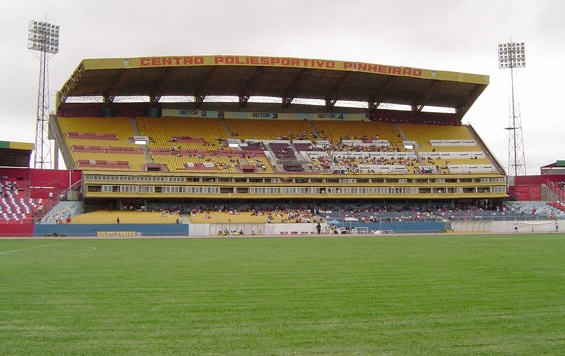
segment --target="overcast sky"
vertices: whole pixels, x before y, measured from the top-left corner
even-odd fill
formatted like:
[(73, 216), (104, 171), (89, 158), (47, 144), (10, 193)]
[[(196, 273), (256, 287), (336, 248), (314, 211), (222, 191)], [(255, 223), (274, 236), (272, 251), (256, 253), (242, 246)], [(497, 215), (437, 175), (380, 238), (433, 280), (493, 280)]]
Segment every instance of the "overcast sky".
[(508, 167), (508, 137), (505, 128), (509, 126), (510, 72), (498, 68), (498, 44), (512, 41), (526, 43), (526, 68), (518, 70), (516, 86), (520, 108), (527, 174), (538, 174), (541, 166), (565, 158), (565, 115), (558, 107), (565, 99), (565, 69), (561, 68), (565, 54), (565, 1), (561, 0), (310, 0), (173, 0), (159, 1), (137, 0), (20, 0), (0, 2), (0, 42), (2, 46), (0, 81), (0, 140), (34, 143), (39, 75), (39, 60), (27, 47), (28, 25), (31, 20), (44, 21), (60, 26), (60, 51), (49, 62), (51, 110), (54, 110), (54, 96), (82, 59), (176, 55), (208, 55), (225, 54), (296, 57), (352, 61), (489, 75), (490, 84), (462, 120), (474, 127), (501, 163)]

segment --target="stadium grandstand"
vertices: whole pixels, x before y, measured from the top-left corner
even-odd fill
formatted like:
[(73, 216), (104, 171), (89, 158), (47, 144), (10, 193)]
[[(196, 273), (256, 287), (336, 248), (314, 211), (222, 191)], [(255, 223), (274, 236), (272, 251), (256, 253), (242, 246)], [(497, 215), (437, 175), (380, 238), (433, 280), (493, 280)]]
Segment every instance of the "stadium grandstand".
[[(134, 236), (138, 234), (180, 235), (257, 234), (313, 234), (319, 222), (327, 232), (338, 230), (416, 232), (456, 230), (467, 231), (494, 231), (494, 222), (522, 221), (533, 226), (541, 218), (552, 221), (562, 215), (563, 172), (541, 175), (536, 179), (513, 176), (510, 183), (504, 170), (472, 126), (462, 124), (462, 118), (488, 85), (489, 76), (355, 62), (279, 57), (233, 56), (183, 56), (138, 58), (84, 59), (56, 95), (56, 113), (49, 118), (50, 136), (67, 169), (35, 170), (28, 167), (33, 145), (6, 143), (0, 150), (3, 197), (2, 214), (3, 234)], [(539, 194), (522, 199), (531, 184)], [(519, 194), (522, 205), (511, 205)], [(550, 204), (542, 204), (542, 191)]]

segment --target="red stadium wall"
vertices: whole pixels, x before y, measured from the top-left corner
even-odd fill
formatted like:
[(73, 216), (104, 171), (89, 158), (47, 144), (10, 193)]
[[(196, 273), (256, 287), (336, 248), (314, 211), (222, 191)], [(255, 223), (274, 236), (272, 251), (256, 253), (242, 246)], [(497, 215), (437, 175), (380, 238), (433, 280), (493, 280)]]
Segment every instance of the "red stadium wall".
[(11, 223), (2, 223), (0, 226), (0, 236), (34, 236), (34, 224), (26, 223), (19, 224)]
[[(57, 199), (49, 199), (50, 193), (57, 197), (81, 179), (81, 171), (19, 168), (0, 168), (0, 177), (3, 181), (12, 182), (16, 182), (18, 187), (18, 198), (33, 199), (37, 202), (38, 199), (43, 199), (44, 212), (48, 211), (57, 201)], [(31, 216), (27, 216), (19, 220), (0, 221), (0, 236), (34, 236), (34, 224)]]
[(515, 199), (521, 201), (539, 201), (542, 199), (541, 194), (541, 189), (542, 185), (545, 185), (558, 196), (560, 201), (565, 201), (565, 192), (562, 188), (565, 181), (565, 175), (557, 175), (543, 174), (545, 175), (519, 176), (514, 178), (514, 184), (509, 187), (509, 194)]
[(59, 194), (67, 189), (81, 179), (81, 172), (74, 170), (60, 170), (42, 169), (20, 168), (0, 168), (0, 176), (9, 181), (16, 181), (20, 187), (25, 188), (22, 192), (26, 198), (40, 199), (39, 198), (48, 199), (50, 191), (54, 194)]
[(509, 192), (512, 197), (516, 200), (521, 201), (541, 201), (541, 184), (544, 183), (543, 177), (538, 175), (539, 176), (520, 176), (514, 177), (514, 185), (509, 187)]
[(552, 182), (555, 184), (557, 184), (561, 182), (565, 182), (565, 175), (544, 175), (540, 177), (542, 177), (543, 183), (547, 184), (551, 184)]

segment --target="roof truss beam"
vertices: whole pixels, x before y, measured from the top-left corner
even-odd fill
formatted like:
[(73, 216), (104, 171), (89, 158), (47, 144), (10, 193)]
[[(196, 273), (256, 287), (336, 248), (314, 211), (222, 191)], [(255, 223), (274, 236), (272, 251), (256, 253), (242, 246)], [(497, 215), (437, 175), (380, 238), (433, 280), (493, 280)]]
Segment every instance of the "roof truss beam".
[(84, 66), (82, 62), (81, 63), (72, 75), (70, 79), (66, 81), (61, 91), (57, 93), (57, 107), (65, 103), (67, 99), (69, 94), (76, 88), (81, 78), (84, 71)]
[(383, 83), (381, 87), (375, 93), (371, 95), (368, 101), (368, 106), (370, 114), (377, 110), (381, 103), (383, 99), (390, 91), (393, 87), (397, 81), (397, 77), (388, 77)]
[(241, 88), (240, 90), (240, 94), (238, 95), (239, 99), (239, 103), (240, 107), (244, 107), (247, 103), (251, 95), (253, 90), (254, 84), (260, 80), (262, 76), (264, 71), (264, 67), (257, 67), (255, 70)]
[(178, 71), (176, 67), (168, 67), (165, 75), (164, 78), (154, 92), (155, 93), (160, 93), (158, 94), (154, 94), (150, 96), (150, 101), (152, 105), (153, 106), (157, 104), (160, 100), (162, 96), (161, 92), (162, 93), (166, 91), (175, 75)]
[(351, 81), (354, 72), (350, 71), (348, 72), (344, 72), (331, 90), (326, 97), (326, 110), (331, 110), (339, 99), (341, 95), (348, 86)]
[(415, 112), (420, 113), (426, 105), (429, 100), (435, 93), (440, 85), (441, 82), (437, 80), (433, 80), (423, 91), (421, 97), (417, 98), (414, 102), (412, 106), (412, 110)]
[(196, 108), (199, 108), (204, 101), (210, 89), (215, 82), (217, 78), (222, 67), (220, 66), (216, 66), (211, 70), (210, 74), (201, 87), (197, 89), (194, 96), (195, 100)]
[(472, 98), (456, 108), (456, 114), (458, 118), (458, 119), (462, 119), (463, 117), (467, 112), (482, 92), (485, 89), (476, 85), (471, 91), (467, 97)]
[(301, 88), (306, 81), (310, 72), (307, 68), (302, 68), (294, 78), (291, 85), (287, 89), (285, 93), (282, 98), (283, 109), (288, 108), (296, 96), (297, 91)]
[(250, 95), (241, 95), (237, 98), (239, 98), (239, 105), (240, 107), (244, 107), (247, 103), (250, 97)]
[(114, 102), (116, 95), (122, 88), (124, 84), (127, 80), (132, 72), (128, 69), (125, 69), (123, 73), (120, 77), (117, 83), (111, 88), (110, 89), (108, 93), (103, 96), (104, 100), (105, 106), (107, 106)]

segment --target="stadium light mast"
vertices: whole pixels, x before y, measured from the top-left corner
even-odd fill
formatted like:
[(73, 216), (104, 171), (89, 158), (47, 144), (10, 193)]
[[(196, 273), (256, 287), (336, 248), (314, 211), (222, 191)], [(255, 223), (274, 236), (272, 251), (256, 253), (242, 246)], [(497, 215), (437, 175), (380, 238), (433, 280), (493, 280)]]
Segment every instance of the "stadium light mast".
[(525, 68), (526, 61), (525, 58), (525, 46), (524, 42), (519, 43), (513, 42), (499, 44), (498, 49), (499, 69), (510, 69), (511, 85), (510, 111), (509, 120), (509, 125), (504, 129), (508, 130), (508, 176), (526, 175), (526, 167), (519, 104), (517, 102), (515, 92), (515, 68)]
[(36, 52), (40, 62), (39, 83), (37, 109), (34, 163), (34, 168), (51, 168), (51, 146), (48, 136), (49, 102), (48, 62), (51, 57), (58, 53), (59, 47), (59, 27), (46, 22), (30, 21), (29, 25), (28, 40), (28, 49)]

